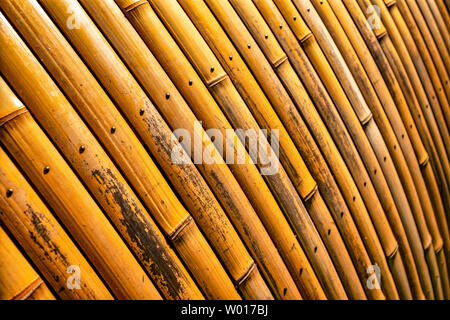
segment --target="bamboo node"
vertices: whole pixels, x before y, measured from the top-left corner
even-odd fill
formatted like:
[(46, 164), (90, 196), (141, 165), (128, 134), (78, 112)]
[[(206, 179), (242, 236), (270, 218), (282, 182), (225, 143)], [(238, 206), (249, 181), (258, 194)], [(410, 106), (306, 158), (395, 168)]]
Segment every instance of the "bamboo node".
[(169, 233), (169, 239), (175, 242), (180, 235), (183, 230), (193, 221), (192, 216), (189, 216), (181, 222), (175, 229), (170, 235)]
[(254, 261), (253, 260), (245, 272), (235, 281), (236, 283), (236, 287), (238, 287), (242, 285), (245, 281), (247, 279), (248, 279), (252, 271), (255, 269), (256, 265)]
[(129, 5), (122, 8), (122, 10), (126, 12), (127, 13), (148, 2), (146, 1), (148, 0), (139, 0)]

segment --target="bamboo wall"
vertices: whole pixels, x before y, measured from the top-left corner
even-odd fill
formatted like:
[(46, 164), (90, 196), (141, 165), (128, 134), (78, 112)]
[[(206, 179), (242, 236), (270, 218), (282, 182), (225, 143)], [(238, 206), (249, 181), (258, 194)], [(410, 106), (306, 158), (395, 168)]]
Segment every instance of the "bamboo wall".
[[(347, 300), (450, 299), (450, 234), (448, 224), (450, 213), (450, 8), (445, 0), (0, 0), (0, 299), (280, 299)], [(266, 131), (253, 141), (244, 133)]]

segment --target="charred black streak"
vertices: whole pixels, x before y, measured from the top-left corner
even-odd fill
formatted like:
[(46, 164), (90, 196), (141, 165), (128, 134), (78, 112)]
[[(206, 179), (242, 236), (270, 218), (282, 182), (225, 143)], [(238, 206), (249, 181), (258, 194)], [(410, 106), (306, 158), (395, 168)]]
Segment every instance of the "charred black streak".
[[(25, 212), (26, 214), (31, 216), (31, 222), (34, 228), (35, 232), (29, 231), (31, 239), (44, 251), (44, 255), (51, 260), (49, 252), (55, 255), (57, 260), (59, 258), (67, 266), (71, 264), (67, 260), (66, 256), (61, 252), (58, 246), (52, 240), (50, 236), (49, 232), (46, 227), (42, 222), (42, 219), (45, 219), (45, 216), (42, 214), (34, 211), (32, 207), (27, 203), (27, 209)], [(38, 241), (37, 237), (41, 238), (47, 245), (45, 249), (39, 241)]]
[(166, 254), (166, 244), (162, 242), (145, 215), (125, 186), (118, 179), (109, 168), (100, 170), (92, 170), (92, 174), (99, 183), (105, 185), (107, 190), (105, 193), (110, 193), (116, 204), (120, 207), (122, 216), (120, 221), (125, 228), (130, 241), (134, 243), (131, 247), (149, 269), (151, 277), (158, 283), (160, 288), (170, 296), (179, 299), (185, 289), (180, 281), (184, 276), (179, 272), (176, 261)]

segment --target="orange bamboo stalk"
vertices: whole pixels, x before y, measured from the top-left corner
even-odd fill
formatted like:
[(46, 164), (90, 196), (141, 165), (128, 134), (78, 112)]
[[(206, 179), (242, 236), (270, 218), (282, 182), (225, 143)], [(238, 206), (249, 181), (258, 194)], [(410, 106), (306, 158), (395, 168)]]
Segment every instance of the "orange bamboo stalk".
[[(148, 3), (143, 2), (140, 6), (133, 6), (131, 11), (123, 8), (127, 16), (147, 43), (152, 43), (149, 47), (182, 93), (193, 110), (202, 121), (206, 129), (218, 128), (224, 136), (231, 126), (191, 65), (166, 29)], [(246, 193), (256, 210), (260, 215), (269, 233), (274, 240), (294, 279), (300, 287), (302, 295), (309, 299), (325, 299), (326, 297), (302, 249), (278, 205), (257, 169), (253, 164), (246, 161), (245, 164), (228, 164), (231, 170)], [(220, 69), (215, 71), (223, 81), (215, 82), (226, 90), (226, 80), (232, 89), (228, 95), (220, 94), (223, 90), (215, 92), (218, 101), (233, 103), (233, 108), (239, 108), (241, 103), (246, 108), (242, 101), (234, 98), (240, 96), (234, 92), (230, 80), (220, 76)], [(230, 138), (226, 135), (227, 141), (217, 141), (217, 147), (223, 150), (231, 149), (232, 154), (246, 154), (245, 148), (235, 136)], [(161, 4), (157, 2), (152, 3), (156, 6)], [(171, 10), (172, 16), (177, 11)], [(298, 270), (302, 269), (301, 278)], [(224, 159), (228, 152), (224, 151)], [(248, 161), (248, 154), (244, 156)], [(283, 192), (282, 185), (279, 192)], [(185, 31), (186, 25), (182, 24)], [(125, 4), (130, 5), (128, 0)], [(233, 140), (238, 141), (235, 145)], [(169, 5), (168, 1), (163, 3)]]
[[(171, 152), (178, 142), (173, 139), (172, 132), (137, 82), (86, 14), (77, 14), (77, 21), (84, 27), (73, 32), (66, 27), (66, 9), (57, 9), (62, 6), (76, 8), (78, 12), (84, 12), (78, 3), (71, 1), (43, 2), (49, 13), (60, 27), (95, 74), (148, 147), (176, 189), (229, 272), (236, 285), (247, 299), (266, 299), (272, 296), (248, 252), (231, 223), (207, 184), (192, 163), (181, 166), (172, 166)], [(127, 91), (122, 89), (126, 83)]]
[[(85, 119), (135, 188), (156, 219), (168, 238), (172, 241), (174, 246), (205, 292), (209, 292), (218, 297), (228, 289), (231, 297), (236, 297), (235, 292), (214, 253), (209, 246), (191, 216), (183, 207), (139, 141), (113, 104), (82, 62), (48, 18), (41, 10), (34, 10), (32, 5), (38, 8), (36, 3), (26, 0), (16, 6), (7, 1), (1, 6), (15, 23), (17, 27), (62, 88), (75, 107)], [(202, 297), (196, 285), (176, 257), (172, 257), (172, 273), (165, 276), (173, 282), (159, 284), (166, 297), (172, 299), (194, 299)], [(30, 29), (31, 24), (42, 28)], [(112, 127), (116, 128), (116, 132), (109, 132)], [(28, 23), (23, 20), (23, 16), (27, 17)], [(151, 267), (147, 266), (149, 272), (151, 275)], [(160, 279), (154, 278), (156, 284)]]
[[(179, 93), (136, 32), (123, 16), (118, 7), (111, 1), (86, 1), (85, 7), (106, 35), (154, 101), (156, 105), (172, 127), (185, 129), (190, 133), (193, 140), (202, 141), (202, 147), (213, 151), (205, 153), (206, 159), (198, 167), (216, 195), (238, 230), (239, 234), (247, 236), (246, 241), (252, 240), (250, 249), (258, 254), (258, 261), (261, 271), (272, 276), (270, 284), (277, 298), (294, 299), (301, 298), (294, 282), (270, 238), (242, 190), (209, 138), (207, 139), (203, 130), (194, 130), (196, 119)], [(192, 155), (195, 159), (195, 151), (191, 145)], [(183, 121), (181, 126), (177, 126), (178, 121)], [(265, 271), (269, 269), (262, 269), (269, 267), (270, 273)]]
[[(433, 16), (433, 17), (438, 28), (439, 36), (442, 37), (443, 43), (448, 54), (450, 51), (450, 32), (446, 23), (445, 14), (441, 13), (439, 1), (442, 3), (442, 0), (434, 0), (432, 1), (427, 1), (426, 3)], [(446, 65), (447, 72), (450, 73), (450, 66)], [(448, 11), (447, 14), (448, 16)]]
[[(111, 295), (100, 279), (69, 237), (59, 224), (45, 205), (3, 150), (0, 150), (0, 158), (2, 165), (0, 177), (1, 211), (0, 219), (12, 234), (57, 294), (64, 299), (112, 299)], [(11, 121), (22, 113), (27, 111), (2, 80), (0, 88), (0, 95), (3, 101), (11, 106), (21, 106), (15, 112), (7, 115), (7, 121)], [(69, 276), (67, 270), (72, 265), (78, 267), (82, 273), (81, 289), (69, 290), (66, 285), (66, 280)], [(17, 267), (21, 274), (26, 274), (24, 268)], [(12, 194), (8, 198), (8, 190), (12, 190)]]
[[(450, 84), (448, 83), (449, 77), (444, 66), (444, 63), (431, 34), (417, 4), (413, 2), (399, 1), (393, 7), (398, 7), (403, 19), (407, 26), (420, 54), (421, 59), (414, 54), (414, 46), (411, 54), (417, 70), (421, 76), (422, 83), (430, 80), (430, 82), (434, 88), (434, 91), (429, 90), (429, 100), (431, 96), (431, 105), (444, 145), (450, 144), (450, 136), (447, 123), (450, 123), (450, 109), (446, 94), (448, 94)], [(408, 34), (404, 34), (404, 38), (408, 38)], [(448, 157), (450, 157), (450, 151), (447, 150)], [(447, 81), (447, 85), (443, 86), (444, 81)], [(391, 9), (396, 13), (396, 8)], [(423, 72), (424, 66), (427, 73)], [(394, 12), (394, 18), (397, 16)]]
[[(283, 18), (274, 5), (266, 1), (264, 2), (256, 2), (258, 8), (268, 23), (271, 29), (289, 56), (294, 67), (303, 80), (314, 100), (319, 107), (327, 108), (334, 115), (333, 119), (340, 118), (331, 101), (313, 68), (304, 54), (293, 34), (290, 32), (289, 28), (284, 28), (284, 22)], [(314, 108), (309, 109), (305, 112), (303, 104), (299, 110), (308, 122), (308, 125), (314, 128), (313, 132), (335, 176), (341, 187), (342, 191), (349, 200), (348, 203), (351, 207), (354, 214), (367, 217), (367, 211), (351, 176), (345, 164), (331, 138), (327, 133), (328, 132)], [(368, 266), (363, 263), (368, 257), (362, 242), (356, 241), (359, 233), (355, 227), (350, 214), (345, 204), (342, 204), (342, 198), (336, 194), (324, 191), (328, 204), (333, 210), (336, 222), (340, 228), (348, 247), (353, 249), (350, 251), (362, 282), (365, 282), (366, 277), (365, 273)], [(367, 290), (368, 296), (376, 299), (385, 298), (382, 294), (381, 290)], [(280, 29), (280, 21), (283, 22)], [(329, 114), (325, 117), (329, 118)]]
[[(442, 18), (444, 21), (444, 26), (449, 34), (450, 34), (450, 15), (449, 10), (450, 7), (445, 5), (444, 0), (433, 0), (435, 3), (440, 14), (441, 14)], [(450, 42), (446, 42), (447, 47), (450, 52)], [(449, 0), (445, 0), (447, 1)]]
[[(55, 300), (55, 298), (46, 285), (18, 249), (3, 228), (0, 225), (0, 300)], [(4, 212), (1, 206), (0, 208), (0, 212)], [(1, 194), (5, 194), (3, 189)], [(0, 153), (4, 153), (1, 149)]]
[[(277, 129), (280, 133), (280, 152), (281, 162), (287, 170), (299, 177), (308, 177), (312, 179), (294, 145), (287, 132), (258, 85), (230, 41), (228, 41), (226, 35), (205, 5), (200, 2), (193, 3), (189, 5), (197, 6), (202, 12), (204, 24), (210, 33), (208, 37), (220, 39), (220, 44), (208, 44), (218, 49), (215, 53), (228, 73), (245, 102), (264, 129)], [(278, 187), (276, 183), (271, 182), (273, 191), (278, 193), (277, 197), (289, 218), (319, 277), (329, 297), (336, 299), (346, 298), (342, 285), (323, 244), (314, 239), (319, 236), (309, 216), (296, 208), (287, 205), (289, 201), (286, 196), (297, 198), (295, 190), (290, 187), (290, 195)], [(324, 236), (333, 222), (330, 215), (318, 210), (317, 206), (310, 207), (312, 216), (320, 221), (320, 231)], [(227, 109), (228, 116), (234, 120), (234, 127), (248, 128), (249, 124), (244, 122), (239, 114)], [(310, 189), (306, 192), (299, 183), (298, 177), (293, 183), (298, 186), (300, 193), (306, 200), (315, 194), (316, 190)], [(196, 50), (191, 45), (192, 41), (185, 39), (183, 45), (186, 52)], [(282, 90), (277, 84), (272, 82), (273, 76), (278, 80), (274, 74), (267, 74), (271, 78), (265, 83), (276, 90), (273, 85)], [(290, 183), (288, 177), (283, 172), (282, 180), (285, 185)], [(267, 63), (262, 55), (261, 63)], [(268, 179), (279, 178), (271, 175)], [(191, 28), (195, 33), (195, 27), (191, 24)], [(203, 47), (207, 49), (207, 44), (203, 42)], [(235, 15), (236, 22), (241, 21)], [(250, 129), (256, 126), (250, 123)], [(330, 269), (333, 273), (330, 281)], [(197, 34), (197, 38), (201, 39), (201, 35)], [(195, 20), (194, 15), (189, 18)], [(290, 101), (285, 100), (288, 106)], [(203, 70), (207, 69), (204, 64)], [(231, 61), (228, 55), (232, 56)], [(283, 94), (283, 91), (278, 91)]]

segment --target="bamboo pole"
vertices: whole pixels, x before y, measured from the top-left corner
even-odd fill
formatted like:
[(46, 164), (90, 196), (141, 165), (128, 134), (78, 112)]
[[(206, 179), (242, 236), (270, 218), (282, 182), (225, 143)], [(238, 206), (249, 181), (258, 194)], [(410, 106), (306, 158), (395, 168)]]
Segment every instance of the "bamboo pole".
[[(229, 278), (223, 271), (216, 257), (192, 218), (183, 207), (139, 141), (113, 104), (91, 74), (42, 10), (33, 10), (32, 5), (37, 8), (37, 4), (27, 0), (21, 2), (20, 11), (8, 1), (2, 7), (18, 27), (17, 28), (35, 51), (76, 108), (85, 119), (135, 188), (157, 221), (205, 292), (209, 292), (213, 296), (220, 297), (222, 291), (225, 298), (229, 289), (229, 297), (236, 297), (234, 287), (225, 279)], [(170, 257), (173, 270), (164, 277), (168, 280), (158, 284), (168, 299), (176, 299), (199, 298), (201, 295), (196, 285), (172, 252)], [(43, 26), (41, 28), (30, 29), (31, 25)], [(22, 15), (27, 17), (28, 23), (21, 19)], [(116, 132), (109, 132), (112, 127), (116, 128)], [(147, 269), (151, 275), (151, 268), (148, 264)], [(161, 280), (155, 277), (155, 283)]]
[[(55, 298), (47, 286), (15, 245), (3, 228), (0, 226), (0, 300), (55, 300)], [(0, 209), (3, 213), (3, 205)], [(2, 196), (4, 193), (2, 189)]]
[[(258, 8), (268, 23), (271, 29), (285, 50), (294, 66), (304, 82), (317, 105), (326, 108), (333, 106), (329, 110), (331, 114), (335, 113), (334, 119), (339, 118), (330, 99), (312, 67), (299, 46), (297, 41), (288, 28), (279, 28), (279, 22), (284, 21), (277, 9), (269, 2), (257, 2)], [(306, 113), (303, 106), (299, 109), (307, 121), (309, 126), (314, 126), (313, 132), (328, 162), (341, 186), (341, 190), (349, 200), (348, 203), (354, 213), (362, 216), (367, 215), (367, 211), (359, 195), (359, 191), (356, 187), (344, 162), (322, 123), (320, 117), (313, 108)], [(329, 206), (333, 209), (335, 220), (344, 236), (348, 247), (355, 250), (350, 250), (362, 282), (365, 282), (365, 274), (368, 262), (363, 262), (368, 256), (361, 242), (354, 240), (358, 238), (358, 232), (354, 228), (351, 216), (346, 206), (342, 204), (343, 198), (334, 196), (328, 192), (324, 192)], [(379, 299), (382, 297), (380, 290), (367, 290), (368, 297)], [(330, 116), (327, 109), (327, 118)]]
[[(351, 139), (352, 136), (367, 164), (376, 186), (385, 192), (382, 200), (388, 200), (389, 190), (382, 174), (377, 174), (381, 169), (358, 119), (352, 111), (351, 106), (343, 90), (320, 49), (313, 35), (300, 16), (295, 21), (289, 16), (288, 23), (292, 24), (297, 37), (310, 58), (335, 101), (341, 115), (350, 130), (351, 135), (345, 129), (343, 121), (336, 125), (341, 126), (343, 134), (336, 134), (335, 125), (328, 124), (346, 162), (364, 199), (369, 213), (380, 237), (386, 256), (392, 259), (402, 259), (394, 254), (397, 250), (397, 243), (390, 228), (386, 231), (385, 226), (389, 225), (368, 173)], [(314, 24), (319, 30), (319, 35), (329, 46), (329, 54), (338, 59), (333, 65), (339, 64), (338, 68), (342, 78), (349, 90), (358, 90), (354, 86), (355, 82), (341, 56), (336, 54), (337, 50), (335, 46), (323, 25), (320, 28), (321, 20), (312, 10), (315, 10), (310, 3), (299, 3), (301, 10), (307, 12), (308, 18), (314, 20)], [(356, 113), (365, 125), (366, 131), (372, 132), (371, 137), (376, 137), (376, 127), (373, 122), (371, 114), (360, 94), (352, 94), (352, 99), (358, 103), (359, 108), (355, 108)], [(366, 247), (374, 260), (387, 261), (380, 254), (379, 247), (366, 240)], [(387, 276), (392, 282), (386, 281), (389, 298), (396, 298), (397, 294), (392, 277), (389, 272)], [(360, 232), (366, 235), (369, 230), (365, 229), (366, 225), (357, 222)], [(402, 277), (405, 284), (404, 272), (398, 269), (395, 273), (398, 279)], [(394, 265), (402, 266), (402, 262)], [(385, 264), (385, 271), (388, 265)], [(383, 147), (378, 142), (378, 146)], [(352, 195), (348, 195), (351, 200)], [(290, 10), (294, 12), (295, 8)]]
[[(448, 101), (450, 98), (450, 85), (449, 81), (450, 59), (449, 51), (446, 45), (445, 37), (450, 41), (450, 36), (445, 26), (442, 32), (438, 22), (444, 23), (434, 1), (432, 3), (436, 11), (432, 11), (430, 2), (426, 1), (420, 1), (417, 3), (406, 2), (408, 6), (413, 14), (417, 24), (428, 47), (429, 51), (432, 56), (434, 64), (439, 74), (440, 79)], [(447, 110), (443, 110), (446, 121), (447, 127), (448, 128), (450, 124), (448, 111), (448, 104), (447, 106)], [(420, 15), (416, 8), (420, 8), (421, 13)]]
[(408, 28), (413, 26), (408, 26), (402, 16), (395, 2), (388, 9), (389, 14), (399, 31), (401, 37), (408, 49), (408, 57), (403, 57), (401, 52), (399, 52), (409, 76), (412, 80), (412, 83), (415, 87), (419, 100), (423, 115), (429, 128), (431, 135), (436, 147), (440, 162), (444, 172), (445, 182), (441, 180), (442, 188), (448, 188), (450, 176), (450, 163), (448, 159), (448, 155), (445, 148), (443, 137), (441, 137), (439, 126), (433, 113), (440, 108), (434, 89), (432, 79), (429, 75), (420, 54), (419, 49), (426, 49), (421, 46), (417, 48), (413, 35), (418, 38), (417, 29), (411, 34)]
[[(264, 21), (257, 9), (250, 1), (231, 1), (232, 5), (250, 31), (276, 73), (298, 107), (309, 110), (317, 117), (314, 106), (300, 80), (288, 60), (286, 55), (277, 42), (269, 27)], [(338, 217), (341, 211), (338, 207), (343, 203), (344, 210), (349, 211), (333, 177), (310, 132), (293, 103), (286, 103), (283, 108), (278, 108), (277, 111), (297, 148), (311, 169), (313, 176), (318, 180), (320, 193), (324, 192), (325, 198), (329, 200), (331, 211), (335, 213), (336, 221), (341, 221), (343, 217)], [(339, 252), (347, 250), (341, 249), (337, 239), (333, 239), (330, 235), (331, 231), (329, 228), (327, 234), (321, 235), (324, 239), (335, 264), (347, 293), (351, 299), (360, 299), (364, 297), (363, 289), (357, 280), (356, 270), (349, 270), (347, 265), (352, 264), (349, 254), (343, 255)], [(328, 143), (332, 139), (324, 129), (321, 140)], [(352, 229), (358, 239), (358, 232), (350, 216), (350, 222), (348, 231)], [(349, 244), (349, 251), (355, 245)], [(309, 200), (314, 202), (317, 195)], [(319, 220), (315, 225), (320, 225)]]
[[(139, 6), (133, 6), (131, 11), (123, 8), (127, 16), (146, 42), (152, 44), (149, 48), (178, 87), (195, 113), (202, 122), (206, 129), (218, 128), (226, 139), (222, 141), (218, 139), (214, 142), (221, 151), (233, 147), (232, 154), (246, 154), (245, 149), (235, 135), (228, 137), (226, 131), (233, 129), (189, 62), (151, 8), (149, 4), (144, 2)], [(255, 166), (247, 161), (243, 164), (229, 164), (230, 168), (252, 203), (273, 239), (286, 263), (303, 296), (309, 299), (322, 299), (326, 297), (308, 261), (275, 200)], [(220, 94), (224, 90), (215, 92), (218, 100), (229, 104), (233, 103), (233, 108), (239, 108), (243, 101), (234, 97), (239, 97), (237, 93), (233, 93), (234, 87), (228, 95)], [(221, 81), (215, 83), (224, 87), (225, 78)], [(159, 6), (159, 2), (154, 2), (155, 6)], [(171, 10), (172, 15), (177, 12), (175, 10)], [(298, 270), (302, 269), (301, 278)], [(228, 155), (224, 151), (224, 159)], [(219, 70), (214, 70), (220, 75)], [(284, 192), (282, 187), (279, 192)], [(125, 3), (130, 6), (129, 1)], [(186, 28), (185, 23), (182, 28)], [(247, 160), (248, 155), (244, 155)], [(229, 85), (233, 85), (228, 81)]]
[[(56, 220), (42, 201), (8, 157), (3, 150), (0, 150), (0, 157), (2, 165), (0, 178), (1, 180), (0, 193), (2, 197), (1, 202), (1, 212), (0, 219), (18, 242), (59, 297), (65, 299), (112, 299), (111, 295), (100, 279), (69, 237)], [(70, 266), (77, 266), (82, 273), (81, 289), (71, 290), (66, 286), (66, 280), (69, 276), (67, 271)], [(9, 103), (19, 102), (3, 81), (0, 89), (2, 101)], [(18, 263), (16, 271), (22, 275), (27, 273), (25, 268), (20, 268)], [(6, 197), (8, 189), (13, 191), (11, 197)], [(7, 121), (12, 121), (15, 114), (10, 114)], [(21, 112), (28, 112), (22, 107)], [(20, 116), (17, 111), (15, 116)]]
[[(200, 11), (190, 16), (191, 20), (196, 20), (198, 15), (202, 15), (205, 28), (199, 32), (209, 32), (208, 38), (223, 39), (217, 44), (208, 43), (211, 49), (216, 48), (215, 53), (223, 65), (243, 99), (263, 128), (268, 130), (273, 129), (279, 130), (280, 135), (280, 152), (281, 162), (287, 170), (298, 177), (306, 175), (310, 176), (309, 172), (302, 169), (304, 164), (284, 127), (271, 107), (269, 102), (248, 69), (231, 42), (227, 40), (227, 36), (204, 4), (200, 2), (186, 4), (183, 1), (182, 5), (192, 5)], [(311, 236), (306, 237), (304, 233), (318, 237), (317, 231), (306, 213), (299, 215), (299, 210), (287, 207), (286, 200), (280, 201), (291, 221), (296, 232), (324, 286), (327, 293), (331, 298), (338, 299), (346, 298), (342, 285), (323, 244), (317, 247), (318, 242)], [(322, 235), (327, 233), (325, 228), (329, 229), (333, 222), (330, 215), (325, 212), (319, 211), (317, 207), (310, 207), (310, 212), (315, 219), (321, 219), (316, 225), (320, 225)], [(228, 116), (235, 119), (234, 126), (247, 128), (248, 124), (242, 122), (242, 118), (235, 114)], [(314, 188), (307, 193), (299, 192), (306, 200), (317, 192)], [(283, 90), (275, 83), (279, 89), (274, 88), (269, 78), (265, 85), (271, 85), (273, 90)], [(186, 51), (190, 51), (189, 45), (191, 42), (185, 41), (184, 46)], [(327, 281), (330, 269), (332, 273), (332, 279)], [(298, 183), (299, 179), (294, 179), (294, 184), (301, 188)], [(279, 189), (273, 182), (273, 190)], [(290, 192), (297, 198), (294, 190)], [(237, 19), (235, 23), (240, 22), (239, 18), (235, 15)], [(259, 62), (267, 63), (264, 58)], [(267, 74), (273, 79), (274, 74)], [(286, 176), (285, 180), (290, 184)], [(195, 27), (191, 25), (194, 32)], [(228, 55), (232, 56), (231, 61)], [(288, 100), (285, 105), (289, 105)], [(293, 167), (293, 163), (298, 164)], [(308, 227), (311, 231), (304, 228)], [(201, 39), (200, 35), (196, 36)]]
[[(390, 66), (388, 58), (384, 53), (382, 48), (374, 32), (370, 29), (366, 19), (359, 5), (353, 1), (349, 1), (345, 0), (344, 2), (358, 27), (373, 57), (377, 64), (394, 101), (393, 104), (388, 103), (384, 109), (391, 123), (405, 157), (409, 170), (403, 170), (401, 166), (398, 171), (406, 191), (412, 210), (421, 210), (418, 193), (426, 194), (427, 190), (427, 185), (434, 203), (441, 203), (440, 196), (432, 169), (428, 160), (429, 158), (413, 120), (407, 102), (393, 68)], [(411, 229), (406, 221), (413, 221), (411, 212), (404, 212), (411, 218), (408, 219), (402, 218), (406, 232), (408, 238), (413, 252), (414, 258), (421, 261), (417, 266), (424, 265), (424, 261), (419, 259), (422, 249), (414, 244), (421, 240), (413, 240)], [(386, 35), (386, 31), (382, 25), (381, 21), (377, 21), (380, 25), (380, 29), (375, 29), (376, 33), (382, 38)], [(422, 298), (423, 294), (421, 290), (416, 293), (415, 298)], [(420, 166), (423, 166), (424, 177), (422, 177)], [(414, 103), (414, 99), (409, 98), (410, 103)], [(410, 93), (414, 94), (411, 88)], [(414, 225), (412, 229), (417, 229)], [(374, 84), (380, 83), (373, 81)], [(389, 96), (385, 93), (384, 97)], [(412, 277), (413, 273), (408, 275)]]
[[(61, 1), (55, 2), (46, 1), (44, 4), (50, 14), (58, 24), (108, 92), (150, 150), (170, 180), (222, 261), (236, 284), (247, 299), (266, 299), (272, 296), (253, 261), (234, 228), (208, 186), (192, 163), (181, 166), (172, 164), (171, 157), (171, 152), (178, 142), (173, 139), (172, 132), (137, 82), (98, 30), (86, 15), (77, 15), (78, 22), (84, 27), (72, 33), (65, 25), (67, 17), (64, 10), (58, 10), (59, 6), (69, 5), (73, 7), (77, 6), (78, 12), (83, 12), (77, 3)], [(126, 83), (127, 91), (122, 89)], [(249, 272), (254, 274), (249, 278)]]
[[(208, 148), (216, 151), (206, 152), (204, 161), (197, 166), (209, 184), (241, 235), (244, 235), (251, 245), (249, 249), (258, 254), (259, 265), (263, 272), (272, 276), (270, 284), (277, 298), (297, 299), (301, 297), (288, 271), (274, 245), (248, 200), (221, 157), (201, 128), (194, 130), (196, 119), (173, 84), (132, 27), (125, 19), (117, 6), (111, 1), (85, 1), (85, 7), (112, 43), (115, 48), (136, 76), (168, 122), (172, 129), (182, 128), (188, 131), (194, 141), (202, 141), (202, 148)], [(195, 158), (195, 151), (191, 144), (192, 157)], [(183, 126), (175, 125), (183, 119)], [(112, 14), (115, 19), (110, 19)]]
[[(75, 113), (56, 86), (13, 31), (2, 15), (1, 58), (3, 62), (1, 69), (6, 78), (39, 119), (41, 124), (59, 145), (78, 173), (124, 236), (127, 242), (156, 272), (170, 272), (174, 255), (155, 225), (146, 215), (141, 205), (94, 138)], [(105, 270), (105, 278), (113, 280), (119, 277), (120, 283), (113, 283), (119, 297), (159, 297), (153, 287), (149, 286), (150, 280), (142, 282), (143, 272), (132, 258), (130, 252), (118, 247), (116, 252), (111, 249), (104, 258), (111, 258), (108, 264), (112, 266), (120, 265), (121, 269)], [(46, 189), (51, 187), (47, 184), (59, 182), (49, 163), (45, 164), (44, 159), (50, 162), (54, 157), (45, 158), (45, 153), (39, 163), (33, 162), (28, 164), (30, 169)], [(66, 189), (55, 204), (64, 207), (65, 201), (71, 199), (72, 193), (65, 194)], [(88, 242), (90, 246), (107, 241), (106, 236), (104, 239)], [(108, 241), (108, 249), (119, 240), (113, 238)], [(44, 152), (44, 149), (33, 149), (29, 152)], [(42, 175), (42, 170), (45, 166), (48, 174)], [(99, 227), (107, 222), (98, 221)], [(120, 271), (126, 269), (126, 277)], [(129, 271), (135, 269), (131, 277)], [(163, 260), (158, 266), (155, 262)], [(63, 165), (55, 162), (56, 167)], [(67, 166), (60, 169), (67, 171)], [(80, 192), (84, 190), (79, 184)], [(18, 157), (23, 154), (14, 154)], [(36, 167), (42, 164), (42, 168)], [(128, 269), (123, 267), (129, 265)], [(114, 257), (110, 256), (114, 252)]]
[[(303, 246), (327, 293), (330, 298), (339, 299), (346, 298), (342, 294), (342, 289), (339, 278), (335, 271), (329, 256), (318, 235), (303, 205), (291, 205), (301, 202), (296, 191), (290, 182), (282, 167), (276, 174), (265, 176), (268, 183), (277, 199), (289, 218)], [(200, 59), (196, 58), (192, 59), (194, 65), (200, 65), (199, 71), (201, 75), (209, 74), (209, 65), (220, 65), (193, 25), (189, 24), (189, 30), (185, 34), (190, 36), (183, 36), (182, 30), (186, 30), (189, 20), (183, 13), (172, 19), (168, 16), (174, 16), (173, 12), (183, 12), (180, 7), (176, 10), (157, 2), (153, 2), (156, 9), (167, 23), (169, 29), (181, 40), (180, 44), (186, 52), (202, 52), (210, 58), (205, 63), (200, 64)], [(258, 125), (229, 79), (209, 86), (211, 90), (220, 102), (224, 110), (237, 128), (259, 130)], [(297, 180), (298, 186), (304, 196), (308, 199), (315, 196), (317, 189), (313, 180), (306, 168), (304, 168), (301, 177), (305, 181)], [(327, 208), (318, 201), (313, 208), (313, 212), (323, 212), (322, 216), (326, 216)], [(217, 74), (213, 77), (218, 77), (222, 74), (227, 75), (223, 69), (215, 70)], [(329, 219), (322, 223), (328, 226), (333, 226)], [(212, 84), (213, 80), (209, 77), (203, 80)], [(251, 77), (241, 83), (251, 83)], [(229, 107), (230, 101), (233, 96), (233, 107)], [(230, 52), (231, 57), (238, 56), (234, 52)], [(265, 215), (274, 216), (266, 211)], [(176, 23), (184, 20), (188, 21), (184, 23)], [(298, 269), (290, 272), (298, 273)], [(195, 40), (191, 39), (195, 33)], [(304, 167), (304, 163), (300, 163), (301, 167)], [(262, 210), (265, 206), (258, 206)], [(174, 1), (172, 5), (178, 6)], [(330, 280), (330, 269), (332, 276)]]
[[(442, 58), (430, 33), (418, 6), (414, 2), (398, 1), (391, 10), (394, 11), (394, 20), (397, 16), (397, 7), (403, 19), (403, 23), (398, 17), (398, 24), (406, 23), (409, 33), (403, 35), (407, 43), (409, 43), (408, 35), (410, 34), (416, 45), (412, 50), (410, 48), (412, 58), (418, 72), (421, 77), (422, 83), (429, 81), (432, 86), (427, 90), (429, 99), (431, 99), (431, 107), (442, 139), (445, 145), (450, 144), (450, 136), (447, 124), (450, 111), (449, 103), (446, 94), (449, 88), (448, 79), (449, 77), (443, 64)], [(415, 56), (415, 47), (421, 56)], [(447, 86), (441, 85), (445, 79), (447, 82)], [(450, 151), (447, 150), (448, 157), (450, 157)], [(434, 90), (430, 90), (433, 86)]]

